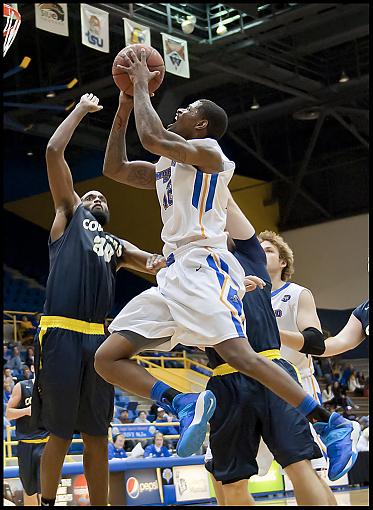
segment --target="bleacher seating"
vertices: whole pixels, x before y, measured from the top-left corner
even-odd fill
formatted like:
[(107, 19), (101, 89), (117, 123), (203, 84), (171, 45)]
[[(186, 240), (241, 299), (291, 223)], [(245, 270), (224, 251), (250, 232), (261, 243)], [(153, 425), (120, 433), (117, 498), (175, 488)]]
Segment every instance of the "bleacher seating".
[(43, 309), (45, 298), (45, 288), (40, 285), (37, 281), (27, 278), (17, 271), (7, 267), (4, 267), (4, 309), (9, 310), (26, 310), (30, 312), (37, 312)]

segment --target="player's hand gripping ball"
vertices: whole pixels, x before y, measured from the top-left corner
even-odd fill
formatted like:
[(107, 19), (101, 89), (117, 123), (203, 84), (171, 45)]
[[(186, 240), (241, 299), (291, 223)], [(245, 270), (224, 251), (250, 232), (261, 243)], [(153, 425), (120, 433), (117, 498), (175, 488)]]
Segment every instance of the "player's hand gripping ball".
[(136, 81), (148, 81), (149, 94), (152, 95), (160, 86), (164, 78), (165, 68), (163, 59), (157, 50), (149, 46), (142, 44), (133, 44), (122, 49), (117, 55), (114, 60), (112, 68), (112, 73), (114, 81), (120, 90), (124, 92), (128, 95), (133, 96), (133, 83)]

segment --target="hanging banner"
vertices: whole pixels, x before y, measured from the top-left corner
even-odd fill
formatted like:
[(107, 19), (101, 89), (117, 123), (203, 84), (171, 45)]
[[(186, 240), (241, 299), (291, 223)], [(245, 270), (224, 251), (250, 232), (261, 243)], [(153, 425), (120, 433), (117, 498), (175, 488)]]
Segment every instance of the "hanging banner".
[(109, 13), (107, 12), (87, 4), (81, 4), (81, 22), (82, 44), (102, 52), (109, 53)]
[(133, 21), (123, 18), (124, 24), (125, 39), (126, 45), (136, 44), (140, 43), (141, 44), (145, 44), (151, 47), (151, 39), (150, 28)]
[(68, 23), (68, 10), (66, 2), (62, 4), (53, 3), (35, 3), (35, 20), (36, 28), (50, 32), (58, 35), (69, 36)]
[(188, 54), (187, 41), (172, 37), (168, 34), (162, 33), (165, 67), (166, 71), (173, 74), (186, 78), (190, 78)]

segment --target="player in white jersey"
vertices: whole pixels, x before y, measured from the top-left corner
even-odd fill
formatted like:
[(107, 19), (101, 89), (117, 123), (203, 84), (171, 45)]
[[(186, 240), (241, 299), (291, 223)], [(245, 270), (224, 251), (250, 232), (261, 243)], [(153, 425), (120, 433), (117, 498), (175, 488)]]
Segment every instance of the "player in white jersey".
[[(270, 231), (265, 231), (260, 233), (258, 237), (267, 256), (267, 267), (272, 283), (271, 301), (280, 333), (281, 343), (280, 351), (283, 358), (289, 361), (298, 369), (303, 388), (321, 404), (321, 393), (318, 382), (315, 377), (312, 356), (306, 352), (321, 354), (325, 349), (324, 341), (321, 331), (321, 326), (313, 296), (310, 290), (291, 281), (291, 277), (294, 272), (294, 258), (292, 250), (280, 235)], [(311, 461), (313, 468), (317, 470), (322, 477), (326, 476), (327, 462), (326, 448), (311, 425), (312, 433), (324, 456)]]
[(129, 302), (109, 326), (110, 336), (96, 353), (95, 368), (103, 378), (136, 394), (151, 398), (176, 414), (180, 420), (180, 438), (177, 449), (179, 455), (186, 456), (197, 450), (203, 442), (208, 420), (215, 408), (215, 397), (208, 391), (201, 394), (183, 394), (155, 379), (142, 367), (129, 360), (134, 354), (147, 349), (168, 350), (178, 343), (203, 347), (212, 346), (229, 365), (259, 381), (296, 408), (311, 421), (319, 421), (328, 436), (335, 427), (342, 427), (338, 440), (348, 444), (340, 452), (349, 451), (344, 458), (336, 457), (333, 472), (338, 477), (353, 463), (351, 425), (339, 422), (341, 417), (328, 414), (286, 373), (270, 361), (254, 352), (247, 342), (243, 326), (244, 318), (241, 299), (245, 291), (243, 269), (227, 248), (225, 231), (228, 196), (228, 184), (233, 174), (234, 163), (225, 156), (217, 141), (226, 131), (228, 120), (224, 110), (209, 100), (199, 100), (177, 111), (175, 122), (165, 129), (151, 103), (148, 91), (148, 82), (156, 75), (148, 70), (144, 51), (140, 60), (129, 51), (126, 68), (134, 85), (134, 111), (137, 131), (142, 144), (148, 151), (161, 157), (156, 165), (145, 162), (128, 162), (125, 150), (124, 137), (133, 102), (123, 94), (110, 136), (103, 171), (116, 180), (133, 186), (157, 189), (164, 225), (162, 236), (168, 267), (161, 270), (157, 276), (158, 287), (147, 290)]

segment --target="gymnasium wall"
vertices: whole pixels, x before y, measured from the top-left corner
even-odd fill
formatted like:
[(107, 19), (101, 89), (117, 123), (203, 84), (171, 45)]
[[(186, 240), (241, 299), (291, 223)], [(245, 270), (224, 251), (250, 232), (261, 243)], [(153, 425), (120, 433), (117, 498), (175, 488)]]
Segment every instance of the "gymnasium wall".
[(312, 290), (318, 308), (332, 310), (344, 310), (354, 308), (368, 298), (368, 274), (367, 269), (368, 247), (368, 215), (364, 214), (339, 220), (283, 232), (282, 235), (294, 251), (295, 261), (295, 273), (293, 277), (294, 281)]

